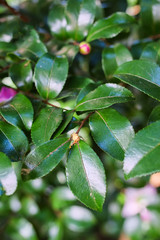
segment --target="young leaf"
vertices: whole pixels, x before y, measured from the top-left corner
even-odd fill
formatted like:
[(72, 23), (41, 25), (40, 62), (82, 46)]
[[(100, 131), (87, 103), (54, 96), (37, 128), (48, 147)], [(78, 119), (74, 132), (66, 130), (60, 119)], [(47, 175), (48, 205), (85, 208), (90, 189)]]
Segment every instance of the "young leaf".
[(24, 178), (29, 179), (33, 179), (41, 177), (46, 175), (55, 168), (62, 159), (69, 147), (70, 141), (68, 138), (63, 137), (61, 138), (57, 138), (53, 140), (51, 140), (37, 147), (30, 152), (27, 156), (24, 162), (25, 162), (25, 165), (29, 168), (28, 170), (29, 174), (25, 176), (24, 177)]
[(9, 122), (9, 123), (19, 127), (19, 128), (23, 128), (24, 125), (27, 130), (30, 130), (32, 125), (33, 117), (33, 108), (31, 103), (29, 99), (23, 95), (21, 94), (17, 94), (12, 100), (1, 107), (0, 108), (0, 112), (4, 119)]
[(160, 126), (160, 121), (151, 124), (138, 132), (133, 139), (129, 145), (126, 152), (124, 160), (124, 172), (127, 179), (146, 175), (151, 174), (155, 172), (160, 171), (160, 130), (159, 132)]
[(110, 78), (118, 67), (119, 66), (124, 63), (132, 60), (132, 56), (128, 49), (123, 45), (121, 44), (117, 44), (113, 46), (115, 47), (108, 47), (103, 50), (102, 57), (102, 64), (103, 70), (105, 74), (106, 78)]
[(10, 69), (9, 71), (9, 75), (16, 86), (20, 89), (24, 91), (26, 91), (31, 90), (33, 82), (32, 81), (32, 70), (31, 66), (30, 61), (27, 60), (17, 64), (18, 63), (13, 64)]
[(68, 62), (66, 57), (53, 57), (53, 56), (49, 54), (44, 54), (39, 60), (36, 65), (34, 75), (34, 79), (36, 87), (39, 93), (43, 98), (47, 99), (51, 99), (56, 97), (61, 91), (65, 83), (67, 77), (68, 71)]
[(145, 60), (135, 60), (133, 61), (127, 62), (123, 64), (119, 67), (115, 73), (115, 77), (116, 77), (122, 81), (127, 83), (132, 86), (136, 88), (153, 98), (160, 100), (160, 67), (155, 63), (151, 61)]
[(43, 109), (42, 109), (39, 115), (33, 124), (31, 131), (32, 141), (33, 139), (34, 144), (39, 145), (50, 140), (50, 139), (52, 135), (55, 131), (61, 122), (62, 120), (62, 109), (51, 107), (47, 107)]
[(106, 181), (105, 172), (102, 164), (99, 158), (93, 150), (84, 142), (80, 140), (77, 144), (72, 147), (69, 155), (67, 164), (66, 169), (67, 178), (68, 184), (71, 190), (76, 197), (83, 203), (90, 208), (96, 210), (101, 211), (104, 202), (106, 191)]
[(0, 182), (4, 190), (6, 195), (10, 195), (14, 193), (17, 187), (17, 178), (11, 163), (10, 159), (2, 152), (0, 152)]
[(124, 30), (128, 28), (128, 26), (129, 26), (135, 22), (134, 18), (130, 16), (125, 13), (121, 12), (118, 12), (113, 14), (109, 17), (108, 18), (99, 20), (93, 25), (88, 34), (87, 41), (88, 42), (92, 41), (96, 39), (105, 38), (112, 38), (114, 37)]
[(67, 26), (67, 33), (69, 36), (71, 38), (77, 41), (80, 41), (84, 39), (84, 38), (87, 34), (90, 27), (94, 20), (96, 7), (95, 0), (83, 0), (81, 1), (69, 0), (67, 4), (66, 10)]
[(123, 160), (125, 151), (129, 143), (134, 136), (134, 132), (133, 128), (127, 118), (119, 114), (116, 110), (110, 108), (97, 111), (92, 115), (90, 117), (90, 128), (94, 139), (98, 146), (104, 151), (108, 153), (113, 157), (120, 160)]
[(28, 149), (28, 141), (24, 133), (18, 128), (5, 122), (0, 121), (0, 151), (4, 152), (8, 157), (14, 161), (16, 161), (21, 160), (21, 159), (27, 151)]
[(121, 103), (133, 100), (133, 96), (131, 92), (127, 89), (123, 87), (116, 84), (114, 84), (108, 83), (110, 84), (105, 84), (100, 86), (86, 95), (77, 105), (76, 108), (77, 111), (83, 111), (94, 110), (99, 109), (106, 108), (116, 103)]

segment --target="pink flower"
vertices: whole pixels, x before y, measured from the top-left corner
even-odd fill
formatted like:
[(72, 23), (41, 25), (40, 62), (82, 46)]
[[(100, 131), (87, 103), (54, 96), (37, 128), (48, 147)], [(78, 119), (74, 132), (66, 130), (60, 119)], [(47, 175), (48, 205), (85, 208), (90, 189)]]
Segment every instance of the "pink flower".
[(157, 202), (157, 194), (156, 189), (149, 185), (145, 186), (145, 187), (137, 189), (133, 188), (129, 188), (125, 190), (126, 201), (122, 210), (122, 216), (126, 218), (129, 217), (133, 216), (137, 214), (140, 214), (141, 219), (145, 221), (150, 221), (151, 219), (151, 214), (147, 207), (148, 206)]
[(0, 91), (0, 102), (4, 102), (9, 100), (17, 94), (17, 92), (13, 89), (6, 87), (2, 87)]

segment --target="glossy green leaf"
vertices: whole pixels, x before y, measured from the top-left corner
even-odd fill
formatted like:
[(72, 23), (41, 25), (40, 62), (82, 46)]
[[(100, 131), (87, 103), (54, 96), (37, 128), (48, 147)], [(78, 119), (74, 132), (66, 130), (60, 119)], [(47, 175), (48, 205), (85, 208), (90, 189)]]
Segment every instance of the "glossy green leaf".
[(147, 59), (155, 62), (160, 65), (160, 41), (156, 42), (150, 43), (143, 49), (143, 51), (140, 58), (143, 59)]
[(108, 18), (99, 20), (96, 22), (94, 24), (91, 28), (88, 34), (87, 38), (87, 42), (94, 41), (92, 40), (103, 38), (112, 38), (114, 37), (124, 30), (128, 28), (128, 26), (129, 26), (135, 22), (134, 18), (130, 16), (125, 13), (121, 12), (116, 12), (118, 13), (115, 13), (109, 17)]
[(84, 204), (90, 208), (96, 210), (101, 211), (104, 202), (106, 191), (106, 181), (105, 172), (102, 164), (99, 158), (93, 150), (84, 142), (80, 140), (76, 145), (72, 146), (68, 159), (66, 170), (68, 184), (71, 190), (76, 197)]
[(63, 40), (67, 39), (67, 30), (66, 32), (67, 26), (67, 21), (65, 13), (65, 7), (61, 5), (54, 5), (54, 6), (50, 11), (48, 17), (48, 24), (50, 28), (52, 35), (58, 37), (58, 38)]
[(154, 122), (158, 120), (160, 120), (160, 105), (157, 105), (152, 111), (149, 117), (148, 122), (150, 123)]
[(60, 135), (66, 128), (71, 121), (73, 116), (73, 113), (75, 112), (71, 111), (66, 111), (63, 115), (63, 119), (59, 127), (55, 133), (54, 136), (54, 138)]
[(44, 54), (39, 60), (36, 65), (34, 75), (34, 79), (36, 87), (39, 93), (43, 98), (50, 99), (55, 98), (61, 91), (65, 83), (67, 77), (68, 71), (68, 62), (66, 57), (53, 57), (53, 56), (49, 54)]
[(151, 61), (145, 60), (135, 60), (123, 64), (119, 67), (115, 73), (115, 77), (119, 78), (122, 81), (136, 88), (155, 99), (160, 100), (160, 67), (155, 63)]
[(67, 25), (67, 33), (69, 36), (71, 38), (77, 41), (80, 41), (84, 39), (84, 38), (87, 34), (90, 27), (94, 20), (96, 7), (95, 0), (80, 0), (82, 1), (69, 0), (67, 3), (66, 11)]
[(113, 157), (120, 160), (123, 160), (124, 156), (124, 154), (129, 143), (134, 136), (134, 132), (133, 128), (127, 118), (119, 114), (116, 110), (109, 108), (97, 111), (92, 115), (90, 117), (90, 128), (94, 139), (98, 146), (104, 151), (108, 153)]
[(32, 125), (33, 117), (33, 108), (31, 103), (29, 99), (23, 95), (21, 94), (17, 94), (11, 101), (0, 107), (0, 112), (4, 119), (11, 124), (12, 124), (21, 128), (25, 127), (28, 130), (30, 130)]
[(51, 206), (52, 204), (53, 209), (58, 210), (63, 208), (67, 208), (66, 207), (71, 205), (75, 202), (76, 198), (75, 197), (72, 193), (69, 188), (65, 187), (58, 187), (54, 190), (53, 191), (50, 196)]
[(10, 159), (2, 152), (0, 152), (0, 182), (4, 190), (6, 195), (10, 195), (14, 193), (17, 187), (17, 178), (13, 168), (12, 167)]
[(96, 219), (92, 212), (85, 208), (78, 206), (73, 206), (69, 207), (63, 211), (63, 215), (65, 224), (69, 230), (73, 231), (74, 232), (83, 232), (89, 229), (95, 225), (96, 221)]
[(33, 124), (31, 131), (32, 141), (33, 139), (34, 144), (39, 145), (50, 140), (51, 137), (60, 124), (62, 120), (62, 109), (57, 108), (53, 107), (47, 107), (43, 109), (42, 109), (40, 113)]
[(79, 103), (88, 93), (92, 91), (96, 88), (97, 88), (99, 84), (97, 83), (91, 83), (89, 84), (83, 88), (82, 88), (77, 97), (77, 101), (75, 102)]
[(28, 148), (28, 141), (24, 133), (18, 128), (5, 122), (0, 121), (0, 151), (5, 153), (8, 157), (14, 161), (16, 161), (21, 160), (25, 153), (27, 152)]
[(37, 147), (30, 152), (27, 156), (24, 162), (25, 162), (25, 165), (29, 168), (28, 171), (30, 173), (23, 177), (25, 178), (28, 179), (33, 179), (41, 177), (46, 175), (55, 168), (62, 159), (69, 147), (70, 142), (68, 139), (68, 138), (63, 137), (61, 138), (57, 138), (53, 140), (51, 140)]
[(23, 62), (16, 64), (18, 63), (13, 64), (10, 68), (9, 73), (9, 75), (16, 86), (20, 89), (26, 91), (31, 90), (33, 82), (32, 79), (32, 70), (31, 66), (30, 61), (23, 61)]
[(112, 84), (111, 83), (107, 84), (104, 84), (100, 86), (86, 95), (77, 105), (76, 108), (77, 111), (81, 111), (94, 110), (99, 109), (106, 108), (116, 103), (121, 103), (133, 100), (133, 96), (131, 92), (127, 89), (123, 87), (116, 84)]
[(47, 52), (47, 48), (46, 47), (42, 42), (39, 37), (39, 36), (36, 31), (32, 29), (21, 43), (20, 45), (19, 43), (19, 47), (17, 51), (18, 55), (20, 54), (21, 56), (32, 60), (33, 61), (37, 61), (37, 59), (41, 57), (41, 56)]
[(147, 175), (156, 172), (160, 171), (160, 130), (159, 132), (160, 126), (160, 121), (151, 124), (138, 132), (133, 139), (129, 145), (126, 152), (124, 160), (124, 172), (127, 179), (130, 178)]
[(132, 60), (132, 56), (128, 49), (125, 46), (121, 44), (117, 44), (112, 47), (108, 47), (103, 50), (102, 57), (102, 67), (105, 74), (106, 78), (110, 78), (119, 66), (124, 63)]

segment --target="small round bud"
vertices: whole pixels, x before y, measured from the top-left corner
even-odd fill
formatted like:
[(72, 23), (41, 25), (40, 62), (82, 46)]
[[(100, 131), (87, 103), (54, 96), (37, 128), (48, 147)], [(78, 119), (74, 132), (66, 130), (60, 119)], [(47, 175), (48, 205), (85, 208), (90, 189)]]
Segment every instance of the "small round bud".
[(82, 55), (88, 55), (90, 53), (91, 49), (91, 47), (89, 43), (82, 41), (84, 42), (82, 42), (79, 44), (80, 52)]

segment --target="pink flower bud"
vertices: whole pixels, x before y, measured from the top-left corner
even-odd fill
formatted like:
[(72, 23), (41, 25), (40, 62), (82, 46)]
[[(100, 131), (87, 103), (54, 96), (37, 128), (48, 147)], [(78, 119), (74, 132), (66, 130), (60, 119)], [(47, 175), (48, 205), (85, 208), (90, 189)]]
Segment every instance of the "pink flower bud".
[(9, 100), (17, 94), (17, 92), (13, 89), (6, 87), (2, 87), (0, 91), (0, 102), (4, 102)]
[(82, 55), (88, 55), (90, 53), (91, 49), (91, 47), (89, 43), (82, 41), (84, 42), (82, 42), (79, 44), (80, 52)]

